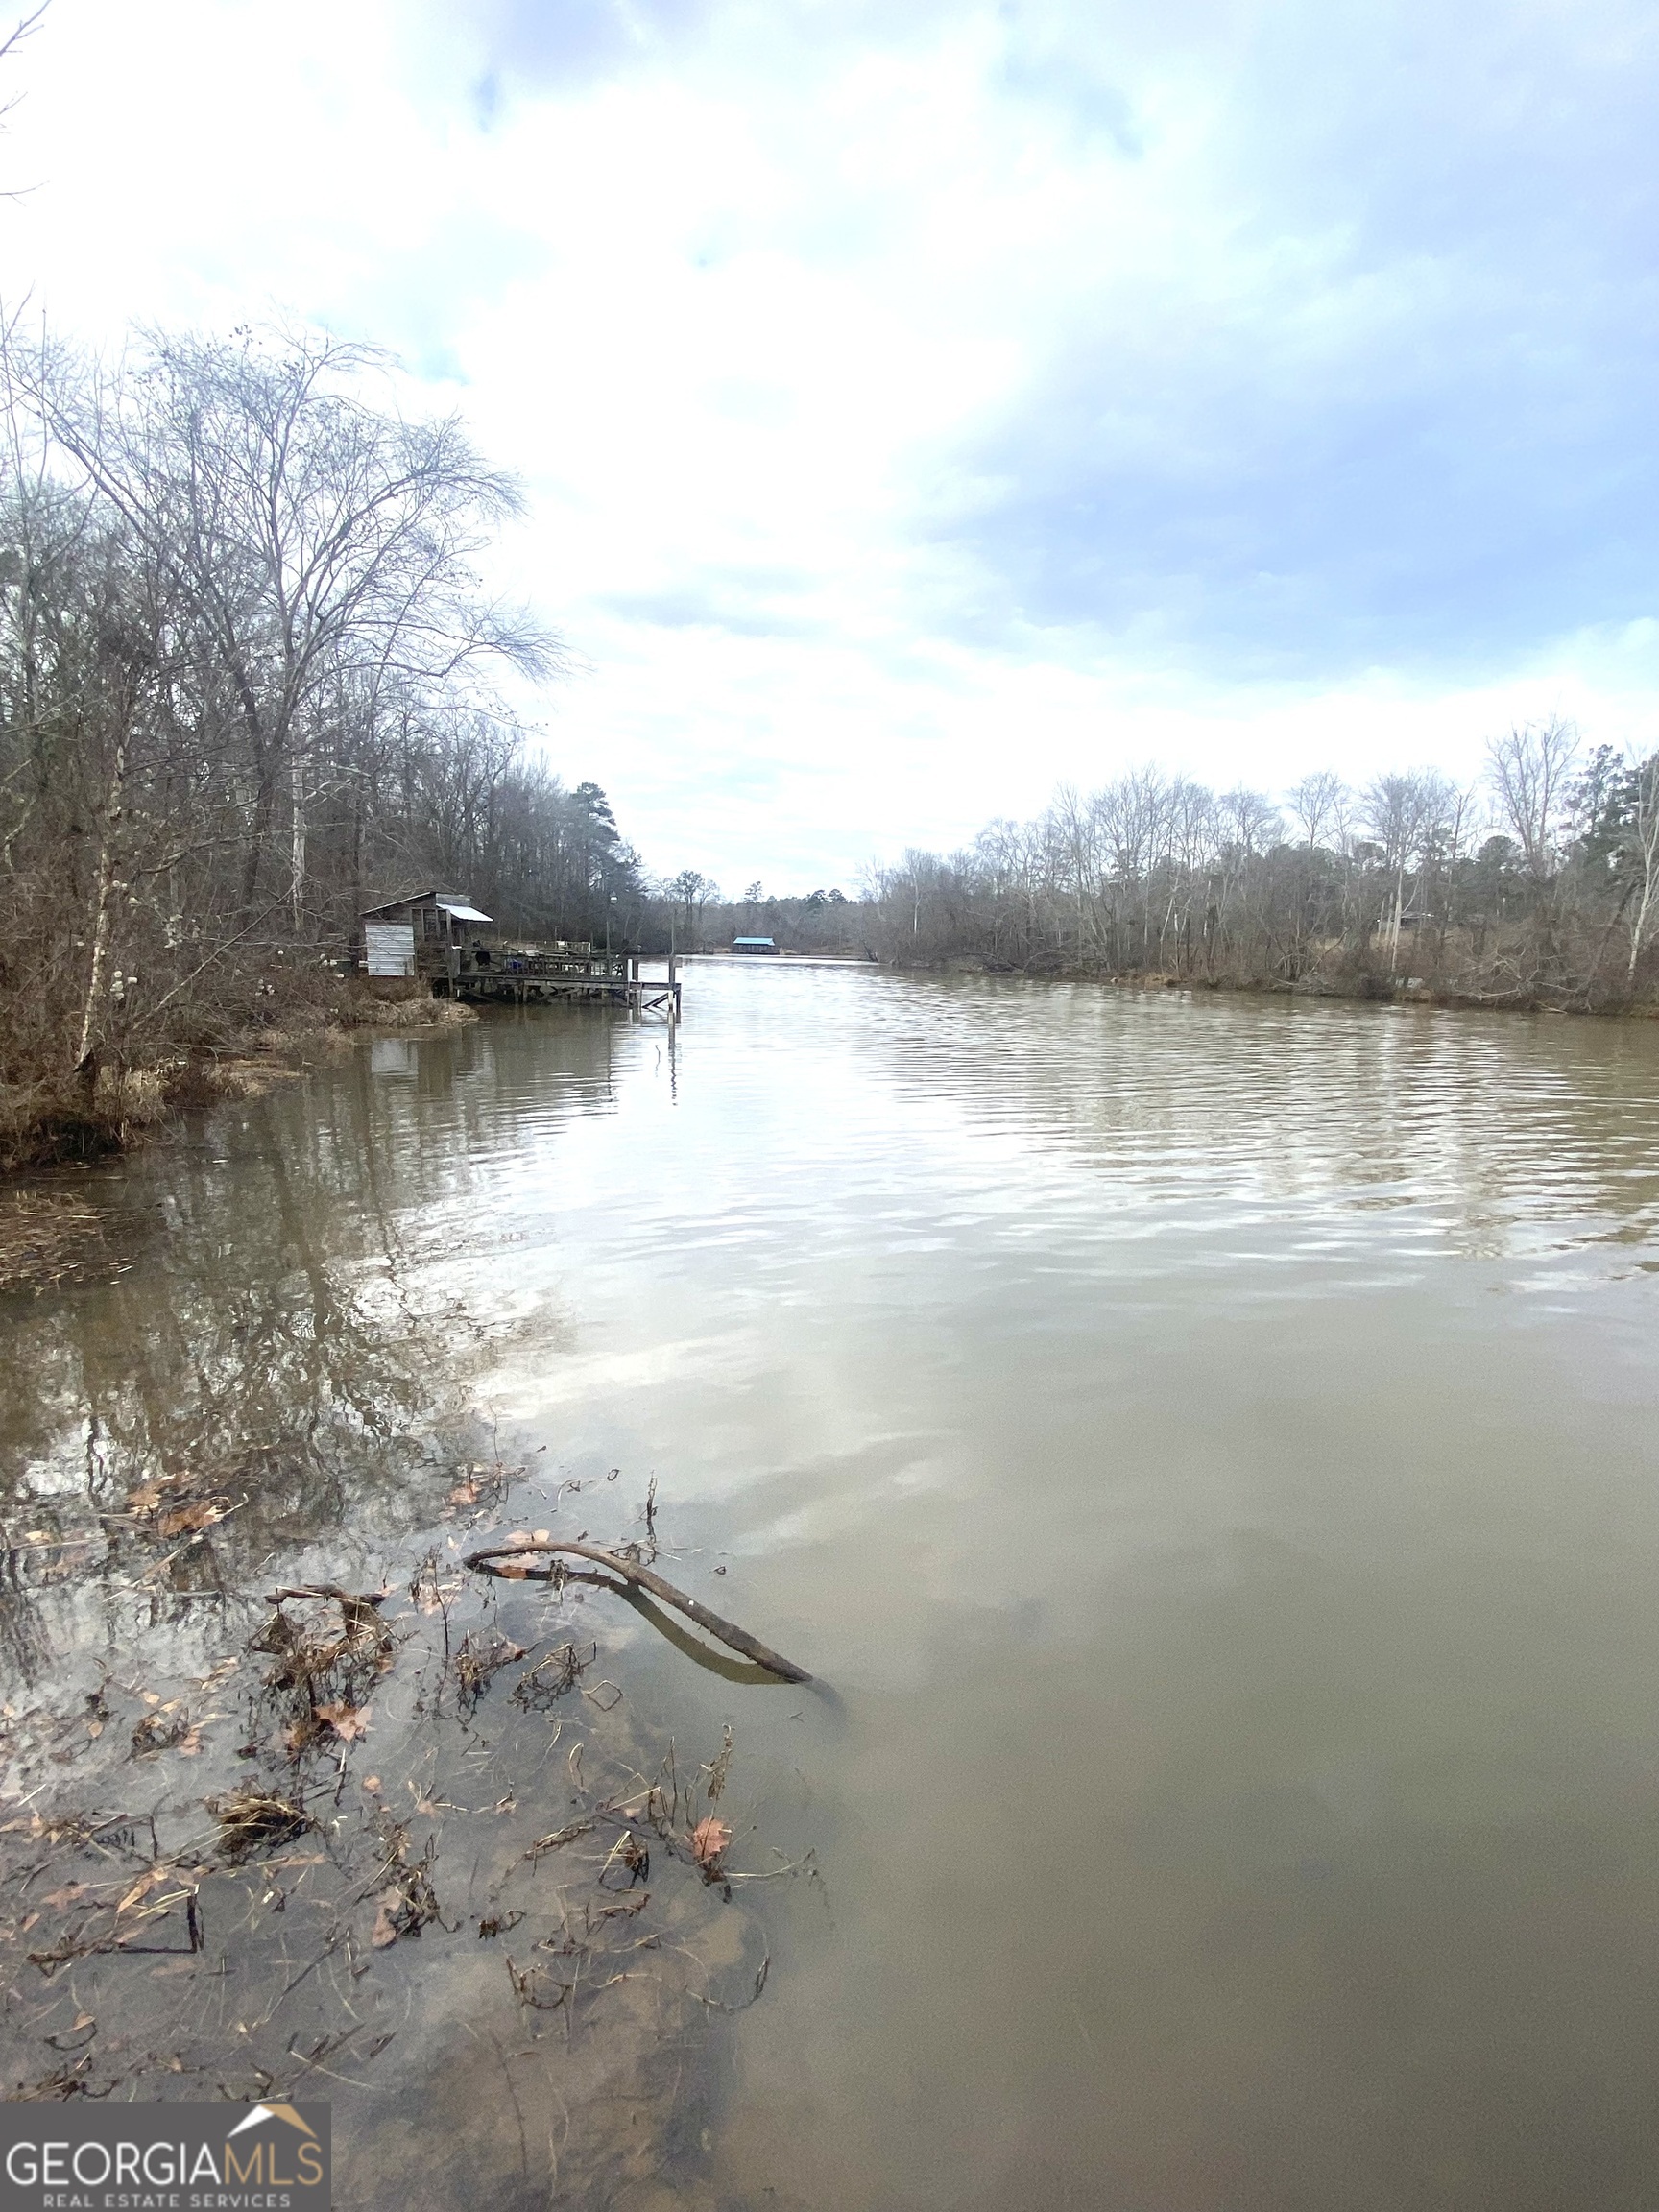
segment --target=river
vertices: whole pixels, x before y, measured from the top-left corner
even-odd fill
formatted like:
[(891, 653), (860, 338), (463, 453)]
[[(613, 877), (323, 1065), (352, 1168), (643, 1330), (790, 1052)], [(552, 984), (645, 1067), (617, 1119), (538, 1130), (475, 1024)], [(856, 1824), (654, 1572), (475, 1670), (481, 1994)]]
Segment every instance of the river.
[[(108, 1217), (110, 1266), (1, 1309), (0, 1452), (28, 1519), (119, 1450), (128, 1481), (156, 1454), (302, 1439), (313, 1472), (243, 1505), (257, 1564), (354, 1551), (366, 1574), (393, 1542), (437, 1528), (456, 1451), (531, 1470), (503, 1521), (635, 1536), (653, 1479), (664, 1573), (814, 1671), (809, 1693), (710, 1671), (613, 1601), (589, 1594), (585, 1617), (642, 1729), (709, 1754), (732, 1727), (733, 1865), (790, 1875), (746, 1891), (722, 2009), (675, 2046), (686, 2126), (662, 2137), (686, 2202), (822, 2212), (1114, 2212), (1648, 2206), (1659, 2180), (1659, 1025), (713, 962), (689, 967), (679, 1031), (589, 1012), (493, 1014), (459, 1033), (373, 1039), (76, 1188)], [(129, 1656), (93, 1577), (48, 1583), (7, 1631), (18, 1679)], [(474, 2084), (449, 2123), (515, 2133), (503, 2203), (549, 2201), (533, 2083), (511, 2120)], [(431, 2020), (383, 2091), (335, 2087), (337, 2135), (430, 2102)], [(376, 2207), (396, 2193), (359, 2172), (345, 2200)], [(641, 2174), (594, 2202), (656, 2203)], [(431, 1929), (424, 2009), (445, 2007)]]

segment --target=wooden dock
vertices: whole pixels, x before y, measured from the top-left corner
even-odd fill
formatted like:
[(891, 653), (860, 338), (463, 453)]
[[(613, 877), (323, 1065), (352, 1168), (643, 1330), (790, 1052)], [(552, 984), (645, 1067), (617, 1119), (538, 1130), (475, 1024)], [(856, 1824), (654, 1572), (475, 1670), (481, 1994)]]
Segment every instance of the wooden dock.
[(682, 1008), (677, 956), (666, 958), (666, 975), (645, 975), (643, 955), (592, 949), (493, 946), (469, 947), (450, 954), (446, 974), (433, 976), (434, 992), (471, 1002), (543, 1004), (558, 1002), (592, 1002), (612, 1004), (638, 1014), (661, 1013), (677, 1022)]

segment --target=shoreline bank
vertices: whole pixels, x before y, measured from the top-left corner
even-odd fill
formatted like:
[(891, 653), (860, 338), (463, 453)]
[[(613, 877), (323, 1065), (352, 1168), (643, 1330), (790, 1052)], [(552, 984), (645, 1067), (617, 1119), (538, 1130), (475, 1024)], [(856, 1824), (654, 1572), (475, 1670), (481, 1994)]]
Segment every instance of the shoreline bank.
[(287, 1007), (268, 1027), (239, 1030), (217, 1045), (185, 1046), (138, 1068), (100, 1068), (89, 1082), (78, 1072), (0, 1087), (0, 1186), (23, 1174), (124, 1152), (159, 1127), (187, 1115), (252, 1094), (265, 1084), (302, 1072), (306, 1053), (345, 1048), (362, 1032), (392, 1029), (408, 1033), (459, 1026), (478, 1019), (472, 1008), (453, 1000), (381, 998), (357, 990), (318, 1007)]
[(930, 962), (885, 961), (876, 964), (883, 972), (908, 975), (971, 976), (1038, 983), (1090, 983), (1123, 990), (1189, 992), (1196, 996), (1223, 994), (1267, 998), (1292, 998), (1310, 1001), (1421, 1006), (1455, 1012), (1573, 1015), (1599, 1020), (1659, 1021), (1659, 1001), (1612, 996), (1592, 1003), (1567, 990), (1521, 989), (1509, 994), (1485, 994), (1414, 977), (1392, 979), (1365, 971), (1349, 977), (1258, 978), (1237, 975), (1194, 976), (1158, 971), (1111, 971), (1072, 965), (1047, 967), (1001, 965), (974, 957)]
[(341, 1528), (256, 1565), (237, 1531), (235, 1481), (155, 1470), (122, 1496), (19, 1534), (7, 1551), (13, 1590), (47, 1621), (73, 1616), (64, 1585), (93, 1576), (130, 1620), (115, 1669), (84, 1634), (63, 1646), (50, 1683), (10, 1679), (0, 1725), (0, 1984), (9, 1993), (0, 2062), (12, 2099), (334, 2096), (360, 2176), (358, 2201), (397, 2201), (435, 2208), (478, 2169), (513, 2179), (521, 2146), (477, 2111), (503, 2099), (473, 2045), (512, 2044), (564, 2103), (565, 2130), (552, 2170), (573, 2202), (676, 2178), (698, 2202), (697, 2118), (709, 2115), (718, 2021), (762, 1995), (770, 1959), (765, 1925), (735, 1885), (755, 1852), (745, 1814), (722, 1799), (734, 1750), (732, 1728), (681, 1769), (673, 1743), (607, 1672), (628, 1676), (601, 1577), (504, 1586), (460, 1569), (458, 1543), (509, 1530), (511, 1513), (558, 1520), (559, 1499), (524, 1466), (464, 1459), (458, 1438), (418, 1471), (431, 1519), (369, 1548)]

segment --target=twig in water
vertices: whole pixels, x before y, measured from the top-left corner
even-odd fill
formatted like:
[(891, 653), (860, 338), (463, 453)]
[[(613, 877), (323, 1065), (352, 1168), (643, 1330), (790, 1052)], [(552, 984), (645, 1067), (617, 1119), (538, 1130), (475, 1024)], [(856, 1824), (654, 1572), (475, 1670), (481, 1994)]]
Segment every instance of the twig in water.
[[(534, 1539), (487, 1548), (465, 1555), (465, 1566), (516, 1579), (530, 1578), (550, 1579), (554, 1569), (533, 1570), (524, 1563), (537, 1553), (575, 1555), (601, 1566), (677, 1609), (721, 1642), (783, 1679), (798, 1682), (812, 1681), (810, 1673), (776, 1652), (741, 1627), (726, 1620), (672, 1585), (647, 1566), (601, 1547), (581, 1542)], [(499, 1567), (496, 1562), (516, 1563), (516, 1571)]]

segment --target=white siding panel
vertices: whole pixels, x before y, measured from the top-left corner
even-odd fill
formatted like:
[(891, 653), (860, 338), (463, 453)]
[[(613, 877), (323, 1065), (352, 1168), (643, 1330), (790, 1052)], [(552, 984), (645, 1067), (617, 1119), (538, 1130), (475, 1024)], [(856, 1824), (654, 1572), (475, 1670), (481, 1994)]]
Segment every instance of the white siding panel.
[(371, 922), (365, 924), (367, 961), (367, 972), (371, 976), (412, 977), (415, 973), (415, 954), (414, 932), (411, 925), (396, 925)]

